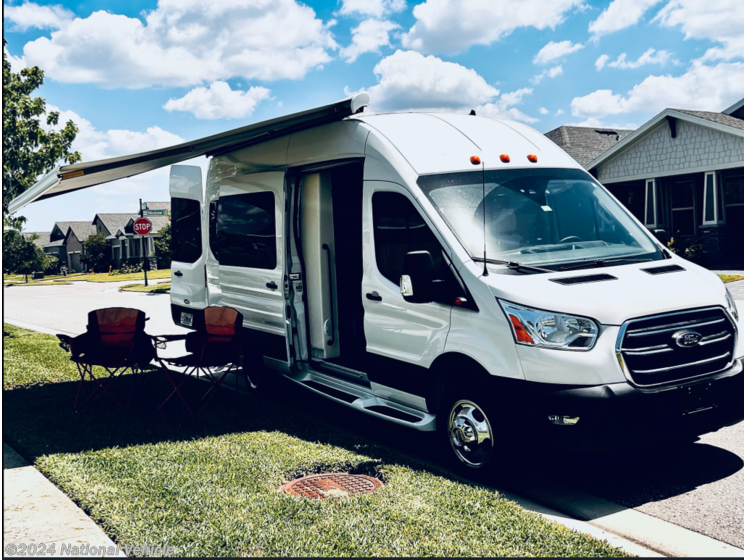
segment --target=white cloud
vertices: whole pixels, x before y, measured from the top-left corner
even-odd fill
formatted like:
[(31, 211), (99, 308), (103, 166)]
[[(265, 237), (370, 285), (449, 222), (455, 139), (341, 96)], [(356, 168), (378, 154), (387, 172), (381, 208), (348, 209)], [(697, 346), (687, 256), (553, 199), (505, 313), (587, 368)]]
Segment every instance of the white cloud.
[(65, 27), (25, 45), (24, 54), (28, 64), (43, 67), (48, 77), (62, 82), (77, 83), (93, 83), (106, 87), (142, 88), (156, 85), (185, 87), (232, 77), (267, 80), (301, 78), (309, 71), (331, 60), (328, 51), (338, 48), (329, 30), (310, 8), (293, 0), (232, 0), (224, 2), (209, 2), (205, 0), (160, 0), (156, 9), (146, 14), (144, 25), (139, 19), (98, 11), (83, 19), (77, 18)]
[(653, 19), (666, 27), (675, 27), (680, 25), (686, 39), (708, 39), (717, 43), (722, 43), (723, 47), (715, 47), (708, 50), (702, 60), (710, 60), (740, 58), (744, 56), (744, 0), (671, 0)]
[(662, 66), (666, 64), (670, 58), (671, 54), (669, 51), (661, 50), (656, 51), (654, 48), (650, 48), (635, 61), (626, 61), (626, 53), (622, 53), (615, 61), (608, 63), (609, 67), (624, 69), (634, 69), (647, 64), (658, 64)]
[(593, 34), (595, 38), (615, 32), (635, 25), (650, 8), (662, 0), (613, 0), (597, 19), (593, 21), (589, 24), (589, 32)]
[(539, 109), (539, 113), (543, 115), (545, 115), (549, 113), (549, 110), (544, 107), (540, 107)]
[(30, 28), (47, 29), (59, 29), (66, 26), (74, 18), (74, 13), (60, 5), (40, 5), (33, 2), (24, 1), (21, 5), (10, 5), (4, 4), (4, 18), (15, 24), (13, 30), (25, 31)]
[(385, 14), (400, 12), (406, 8), (406, 0), (343, 0), (340, 12), (343, 15), (354, 15), (371, 16), (375, 18), (380, 18)]
[(601, 54), (603, 55), (599, 56), (595, 63), (595, 67), (597, 71), (600, 71), (606, 64), (610, 57), (606, 54)]
[(619, 124), (615, 123), (607, 124), (598, 119), (590, 116), (589, 118), (581, 122), (568, 124), (571, 126), (589, 127), (598, 128), (605, 128), (621, 130), (634, 130), (638, 128), (638, 125), (632, 122), (629, 122), (625, 124)]
[(564, 114), (564, 110), (560, 109), (558, 109), (555, 114), (555, 116), (558, 116)]
[(163, 107), (168, 111), (183, 111), (192, 113), (198, 119), (227, 119), (242, 118), (250, 116), (258, 104), (269, 97), (271, 93), (269, 89), (258, 86), (251, 87), (247, 91), (233, 90), (227, 82), (217, 81), (211, 84), (209, 88), (199, 87), (193, 89), (179, 99), (170, 98)]
[(25, 60), (24, 56), (18, 57), (13, 56), (4, 46), (4, 51), (11, 66), (11, 71), (14, 73), (18, 73), (19, 71), (27, 66)]
[(533, 64), (546, 64), (573, 53), (583, 48), (583, 45), (579, 43), (575, 44), (568, 40), (564, 41), (558, 42), (551, 41), (544, 46), (540, 50), (533, 59)]
[(582, 0), (525, 0), (518, 2), (507, 0), (472, 0), (467, 3), (462, 0), (427, 0), (413, 8), (413, 14), (417, 21), (402, 38), (402, 43), (405, 47), (426, 53), (440, 52), (453, 53), (461, 52), (473, 45), (488, 45), (511, 33), (515, 28), (530, 27), (538, 29), (553, 28), (564, 21), (566, 14), (573, 9), (582, 5)]
[(520, 104), (525, 96), (533, 93), (529, 87), (502, 94), (475, 71), (453, 62), (444, 61), (434, 56), (424, 56), (416, 51), (399, 51), (381, 60), (374, 69), (379, 82), (367, 90), (371, 94), (372, 111), (395, 111), (399, 110), (467, 112), (473, 108), (479, 115), (494, 118), (504, 118), (532, 122), (538, 120), (523, 113), (514, 106)]
[(562, 65), (558, 65), (546, 70), (535, 76), (529, 80), (535, 85), (540, 83), (545, 77), (554, 78), (562, 74), (563, 70)]
[(626, 95), (615, 93), (607, 89), (597, 90), (585, 96), (574, 98), (571, 103), (573, 116), (601, 118), (610, 115), (639, 112), (654, 113), (668, 107), (698, 110), (720, 111), (743, 96), (744, 67), (742, 62), (734, 63), (722, 62), (714, 66), (696, 63), (681, 76), (649, 76), (639, 84), (635, 85)]
[(349, 46), (340, 50), (340, 55), (349, 63), (354, 62), (362, 53), (373, 52), (380, 53), (380, 47), (386, 46), (390, 46), (389, 33), (400, 26), (390, 21), (384, 20), (369, 19), (362, 22), (352, 30), (352, 41)]

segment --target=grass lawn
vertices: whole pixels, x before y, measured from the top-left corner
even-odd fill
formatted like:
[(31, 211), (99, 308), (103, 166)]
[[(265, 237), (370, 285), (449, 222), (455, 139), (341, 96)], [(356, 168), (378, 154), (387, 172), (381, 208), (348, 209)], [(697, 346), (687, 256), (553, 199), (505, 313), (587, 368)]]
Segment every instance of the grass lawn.
[(72, 282), (62, 281), (58, 281), (53, 283), (49, 282), (47, 283), (36, 281), (32, 282), (26, 283), (21, 282), (19, 283), (12, 282), (4, 283), (4, 286), (8, 287), (13, 286), (22, 287), (45, 286), (68, 285), (72, 285)]
[(166, 283), (162, 284), (158, 284), (154, 285), (151, 284), (147, 287), (142, 284), (133, 284), (125, 285), (119, 288), (119, 291), (134, 292), (159, 293), (170, 293), (170, 283)]
[[(181, 556), (619, 556), (623, 554), (606, 543), (548, 521), (503, 498), (498, 492), (447, 478), (414, 460), (272, 400), (224, 394), (217, 396), (202, 416), (190, 416), (175, 397), (160, 413), (154, 409), (170, 388), (161, 372), (146, 373), (144, 394), (131, 409), (117, 409), (106, 397), (77, 413), (71, 412), (76, 390), (75, 371), (54, 338), (6, 325), (5, 354), (4, 438), (87, 512), (116, 542), (132, 544), (168, 543)], [(375, 494), (312, 502), (277, 492), (282, 483), (302, 475), (321, 471), (358, 472), (380, 477), (386, 486)], [(194, 382), (189, 389), (204, 392), (205, 384)], [(129, 391), (124, 378), (120, 395)]]
[(718, 275), (724, 283), (727, 283), (744, 279), (744, 276), (736, 275)]
[[(75, 281), (100, 282), (116, 282), (132, 280), (141, 280), (145, 278), (142, 272), (137, 273), (119, 274), (110, 275), (107, 273), (85, 274), (76, 275)], [(148, 276), (149, 280), (167, 279), (171, 278), (171, 269), (160, 269), (162, 270), (149, 271)]]

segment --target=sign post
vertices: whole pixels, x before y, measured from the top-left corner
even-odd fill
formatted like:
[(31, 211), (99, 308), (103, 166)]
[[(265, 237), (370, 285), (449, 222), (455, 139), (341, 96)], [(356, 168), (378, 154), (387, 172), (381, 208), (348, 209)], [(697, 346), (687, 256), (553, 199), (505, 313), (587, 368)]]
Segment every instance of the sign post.
[(133, 230), (135, 234), (140, 236), (143, 253), (143, 258), (144, 284), (147, 288), (148, 282), (147, 272), (149, 267), (149, 263), (148, 259), (145, 255), (146, 250), (146, 246), (143, 246), (142, 240), (146, 238), (145, 237), (152, 229), (152, 224), (150, 220), (142, 216), (133, 222)]

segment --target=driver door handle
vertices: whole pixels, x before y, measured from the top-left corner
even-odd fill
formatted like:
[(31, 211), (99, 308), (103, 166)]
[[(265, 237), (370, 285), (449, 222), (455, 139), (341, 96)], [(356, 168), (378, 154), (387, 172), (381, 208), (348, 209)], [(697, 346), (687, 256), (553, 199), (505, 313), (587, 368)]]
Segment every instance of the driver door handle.
[(373, 301), (382, 301), (382, 297), (375, 291), (374, 292), (366, 294), (366, 298)]
[(278, 285), (273, 281), (266, 283), (266, 287), (267, 287), (273, 290), (277, 289)]
[(183, 275), (183, 273), (182, 272), (177, 270), (177, 271), (174, 272), (174, 275), (178, 277), (182, 277)]

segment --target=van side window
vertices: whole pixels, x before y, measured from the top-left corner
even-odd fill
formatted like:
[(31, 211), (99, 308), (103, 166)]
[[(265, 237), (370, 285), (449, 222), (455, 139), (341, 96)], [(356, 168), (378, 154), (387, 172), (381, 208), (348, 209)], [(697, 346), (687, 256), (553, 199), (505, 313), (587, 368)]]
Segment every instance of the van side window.
[(402, 194), (391, 192), (375, 192), (372, 198), (375, 250), (377, 266), (382, 275), (395, 284), (399, 284), (405, 256), (409, 251), (429, 250), (434, 262), (436, 272), (442, 280), (449, 276), (447, 270), (448, 266), (443, 256), (441, 245), (412, 203)]
[(194, 200), (179, 198), (171, 198), (171, 225), (172, 235), (173, 261), (185, 263), (195, 263), (202, 255), (200, 203)]
[(220, 265), (265, 269), (275, 269), (277, 264), (274, 192), (260, 192), (220, 197), (218, 205), (217, 220), (217, 246)]

